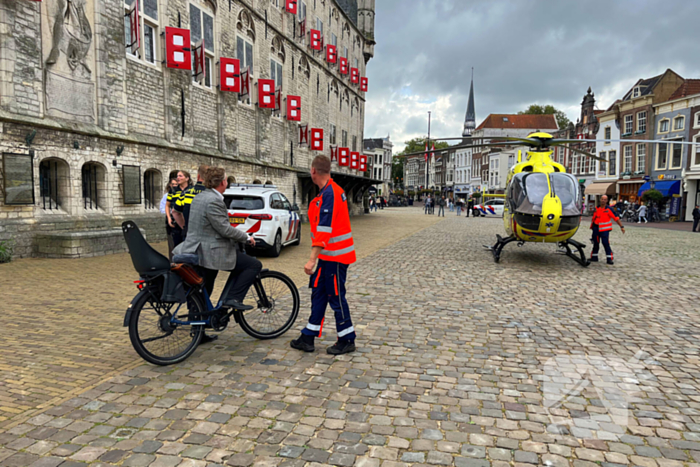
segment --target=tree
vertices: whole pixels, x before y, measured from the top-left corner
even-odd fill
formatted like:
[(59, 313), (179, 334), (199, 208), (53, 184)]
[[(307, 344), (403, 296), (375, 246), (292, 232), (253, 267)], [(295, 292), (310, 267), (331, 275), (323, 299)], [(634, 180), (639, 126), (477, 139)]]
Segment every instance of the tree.
[(645, 203), (650, 201), (659, 203), (661, 202), (663, 198), (663, 194), (659, 191), (655, 189), (652, 189), (645, 191), (642, 196), (642, 199)]
[(518, 112), (519, 115), (554, 115), (560, 129), (564, 129), (568, 127), (571, 122), (570, 121), (564, 112), (557, 109), (552, 105), (544, 105), (532, 104), (524, 111)]

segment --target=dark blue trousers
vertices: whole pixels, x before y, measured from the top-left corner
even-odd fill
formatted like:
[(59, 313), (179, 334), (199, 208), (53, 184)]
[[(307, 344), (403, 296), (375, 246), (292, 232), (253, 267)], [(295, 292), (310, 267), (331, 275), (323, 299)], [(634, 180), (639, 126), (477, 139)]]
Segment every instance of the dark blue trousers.
[(611, 249), (609, 241), (609, 237), (610, 231), (600, 232), (598, 231), (597, 227), (594, 227), (592, 240), (593, 242), (593, 247), (591, 255), (591, 261), (598, 261), (598, 255), (600, 243), (602, 242), (606, 255), (608, 261), (613, 261), (613, 253)]
[(350, 315), (348, 304), (345, 296), (346, 292), (345, 284), (347, 275), (348, 265), (329, 261), (319, 260), (316, 271), (311, 277), (309, 285), (312, 289), (311, 302), (311, 315), (306, 327), (302, 330), (302, 334), (317, 337), (321, 335), (326, 308), (329, 304), (334, 312), (338, 339), (349, 340), (354, 340), (356, 336)]

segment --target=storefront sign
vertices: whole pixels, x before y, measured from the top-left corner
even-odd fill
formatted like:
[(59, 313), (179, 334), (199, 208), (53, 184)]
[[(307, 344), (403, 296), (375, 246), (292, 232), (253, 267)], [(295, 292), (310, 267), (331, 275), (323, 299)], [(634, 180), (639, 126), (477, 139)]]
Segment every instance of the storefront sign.
[(673, 195), (673, 196), (670, 201), (670, 206), (669, 215), (672, 216), (678, 216), (680, 213), (681, 199), (682, 199), (680, 195)]
[(4, 153), (2, 159), (4, 186), (4, 202), (8, 205), (30, 205), (34, 203), (33, 161), (32, 155)]
[(123, 165), (122, 169), (123, 173), (123, 194), (124, 204), (141, 204), (140, 166)]

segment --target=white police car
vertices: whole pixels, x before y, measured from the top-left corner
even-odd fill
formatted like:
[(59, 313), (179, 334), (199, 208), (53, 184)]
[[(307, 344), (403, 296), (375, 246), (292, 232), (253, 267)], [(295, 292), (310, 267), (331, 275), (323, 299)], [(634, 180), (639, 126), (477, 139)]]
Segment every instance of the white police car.
[(475, 205), (473, 208), (474, 216), (476, 217), (480, 216), (489, 217), (503, 217), (504, 208), (504, 204), (505, 204), (503, 199), (493, 199), (481, 204)]
[(301, 221), (298, 210), (293, 207), (287, 198), (273, 185), (247, 184), (231, 184), (224, 193), (224, 202), (227, 207), (229, 220), (232, 226), (254, 236), (256, 244), (255, 250), (264, 250), (274, 257), (278, 256), (283, 246), (301, 244)]

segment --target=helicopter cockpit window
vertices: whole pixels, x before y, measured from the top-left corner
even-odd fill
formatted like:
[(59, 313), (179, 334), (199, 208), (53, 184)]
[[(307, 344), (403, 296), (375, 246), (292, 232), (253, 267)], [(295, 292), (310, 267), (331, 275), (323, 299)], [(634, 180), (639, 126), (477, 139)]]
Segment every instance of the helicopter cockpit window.
[(569, 174), (561, 173), (551, 173), (550, 178), (554, 193), (560, 200), (562, 204), (562, 216), (575, 216), (580, 214), (581, 210), (581, 198), (577, 181), (574, 177)]
[(549, 194), (549, 187), (546, 174), (542, 173), (527, 173), (522, 177), (522, 181), (524, 182), (525, 194), (522, 201), (516, 207), (516, 211), (520, 213), (531, 214), (536, 214), (538, 215), (542, 213), (542, 206), (544, 198)]

